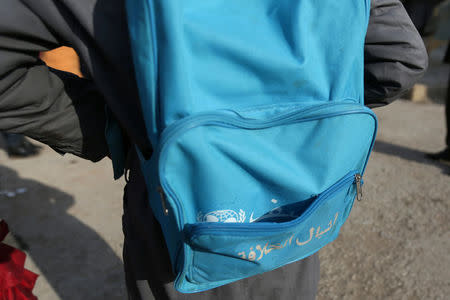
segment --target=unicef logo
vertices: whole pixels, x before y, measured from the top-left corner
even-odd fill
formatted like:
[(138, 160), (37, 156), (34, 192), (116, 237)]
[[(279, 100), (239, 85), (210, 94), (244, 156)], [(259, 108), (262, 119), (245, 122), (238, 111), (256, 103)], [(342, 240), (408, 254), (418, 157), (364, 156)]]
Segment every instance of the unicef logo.
[(200, 222), (210, 222), (233, 223), (242, 223), (246, 220), (245, 212), (241, 209), (237, 212), (233, 210), (218, 210), (210, 212), (204, 214), (200, 211), (197, 216), (197, 221)]

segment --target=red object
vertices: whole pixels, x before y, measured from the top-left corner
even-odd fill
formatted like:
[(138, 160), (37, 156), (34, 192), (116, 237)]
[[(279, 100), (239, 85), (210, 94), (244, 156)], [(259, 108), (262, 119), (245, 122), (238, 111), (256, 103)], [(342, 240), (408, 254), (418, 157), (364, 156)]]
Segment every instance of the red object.
[[(24, 265), (26, 257), (25, 253), (17, 249), (2, 243), (0, 243), (0, 300), (37, 300), (38, 298), (32, 294), (32, 290), (34, 287), (38, 275), (24, 268)], [(0, 242), (5, 238), (9, 231), (7, 225), (4, 221), (0, 221)]]

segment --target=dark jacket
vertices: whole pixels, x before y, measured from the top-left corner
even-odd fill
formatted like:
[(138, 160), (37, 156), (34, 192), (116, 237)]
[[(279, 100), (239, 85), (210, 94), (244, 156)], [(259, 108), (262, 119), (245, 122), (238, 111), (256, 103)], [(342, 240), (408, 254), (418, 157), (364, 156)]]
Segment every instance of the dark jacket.
[[(95, 161), (108, 154), (104, 136), (106, 103), (130, 141), (147, 153), (151, 152), (151, 146), (146, 136), (133, 69), (123, 0), (2, 0), (0, 11), (0, 130), (24, 134), (49, 145), (59, 152), (68, 152)], [(365, 104), (371, 107), (387, 104), (409, 89), (427, 68), (427, 54), (421, 39), (402, 6), (398, 0), (373, 0), (365, 50)], [(73, 47), (79, 54), (86, 80), (47, 67), (38, 57), (39, 52), (49, 50), (63, 45)]]

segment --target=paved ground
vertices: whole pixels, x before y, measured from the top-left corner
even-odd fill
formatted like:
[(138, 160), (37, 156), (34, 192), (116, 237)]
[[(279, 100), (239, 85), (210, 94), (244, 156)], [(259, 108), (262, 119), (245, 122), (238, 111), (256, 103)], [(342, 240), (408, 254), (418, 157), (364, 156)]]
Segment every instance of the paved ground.
[[(365, 176), (364, 201), (356, 204), (353, 211), (338, 240), (323, 249), (320, 253), (322, 263), (319, 299), (447, 299), (450, 292), (450, 168), (424, 159), (423, 152), (440, 150), (444, 145), (444, 107), (438, 104), (422, 104), (400, 101), (388, 107), (376, 110), (380, 120), (378, 140)], [(71, 299), (125, 299), (121, 257), (122, 237), (120, 222), (123, 181), (113, 182), (109, 162), (105, 160), (95, 165), (71, 156), (61, 157), (46, 148), (39, 157), (22, 160), (10, 160), (0, 150), (0, 217), (7, 219), (15, 236), (8, 239), (28, 252), (27, 267), (40, 274), (34, 293), (42, 300)]]
[(429, 67), (426, 73), (418, 82), (412, 91), (411, 97), (413, 101), (426, 101), (438, 103), (445, 103), (445, 99), (447, 91), (449, 76), (449, 64), (443, 64), (443, 62), (448, 43), (444, 43), (439, 47), (434, 49), (429, 55)]
[(430, 162), (423, 157), (423, 152), (440, 150), (444, 145), (444, 107), (434, 104), (415, 104), (408, 102), (396, 102), (390, 106), (377, 110), (380, 123), (380, 128), (375, 149), (367, 169), (364, 188), (365, 200), (356, 204), (338, 240), (320, 252), (322, 264), (322, 276), (319, 299), (448, 299), (450, 292), (450, 175), (450, 167)]
[(29, 269), (40, 274), (34, 291), (40, 300), (67, 300), (125, 299), (125, 294), (122, 267), (121, 252), (123, 238), (121, 228), (121, 212), (122, 182), (113, 182), (109, 163), (106, 159), (97, 165), (71, 156), (62, 157), (46, 147), (44, 152), (36, 158), (21, 160), (8, 160), (4, 152), (0, 151), (0, 190), (12, 192), (25, 188), (26, 192), (14, 195), (0, 195), (0, 218), (6, 219), (16, 237), (13, 242), (26, 249), (28, 256), (27, 265)]

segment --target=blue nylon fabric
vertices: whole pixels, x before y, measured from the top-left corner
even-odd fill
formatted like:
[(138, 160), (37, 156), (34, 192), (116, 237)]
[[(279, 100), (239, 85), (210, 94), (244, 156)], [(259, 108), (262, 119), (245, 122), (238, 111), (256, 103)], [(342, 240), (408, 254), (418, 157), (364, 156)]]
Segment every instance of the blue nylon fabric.
[[(304, 222), (294, 225), (281, 234), (270, 232), (268, 228), (255, 229), (250, 236), (245, 232), (238, 234), (228, 234), (218, 230), (215, 234), (211, 233), (193, 237), (189, 243), (195, 251), (193, 260), (197, 262), (186, 280), (191, 283), (200, 284), (207, 284), (213, 280), (221, 281), (237, 276), (243, 278), (268, 271), (288, 263), (299, 260), (312, 254), (337, 237), (339, 230), (345, 219), (341, 217), (346, 207), (351, 206), (354, 198), (355, 189), (347, 184), (343, 189), (333, 195), (315, 211), (313, 215)], [(224, 265), (228, 268), (217, 269), (216, 265)], [(317, 220), (326, 220), (321, 222)]]
[(369, 14), (370, 4), (368, 0), (320, 0), (252, 0), (248, 1), (234, 0), (183, 1), (173, 0), (128, 0), (127, 4), (130, 33), (138, 83), (149, 134), (154, 145), (157, 145), (159, 135), (164, 128), (173, 122), (194, 113), (216, 109), (280, 103), (287, 101), (339, 101), (345, 98), (356, 99), (363, 103), (363, 48)]
[[(247, 130), (217, 126), (199, 126), (188, 131), (179, 138), (167, 149), (167, 158), (160, 162), (163, 166), (160, 171), (167, 183), (176, 193), (183, 208), (186, 223), (198, 222), (198, 214), (218, 210), (229, 209), (238, 212), (244, 210), (247, 222), (253, 213), (253, 220), (276, 207), (304, 200), (323, 191), (334, 183), (341, 177), (352, 170), (357, 170), (361, 172), (370, 148), (374, 131), (374, 122), (371, 115), (363, 114), (352, 114), (337, 117), (254, 130)], [(270, 201), (276, 199), (276, 204)]]
[(363, 173), (375, 139), (377, 124), (375, 115), (363, 105), (363, 50), (370, 6), (369, 0), (225, 0), (127, 0), (127, 12), (137, 79), (149, 138), (157, 150), (148, 162), (141, 157), (152, 209), (162, 227), (176, 276), (175, 289), (188, 293), (210, 289), (243, 278), (273, 269), (308, 256), (336, 238), (351, 209), (356, 193), (353, 175)]

